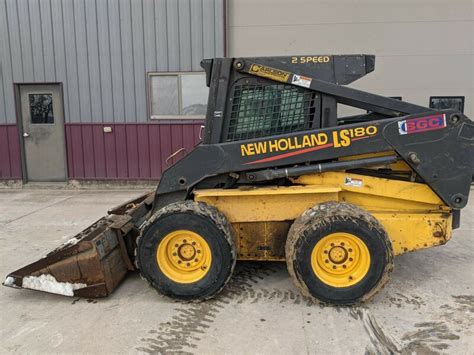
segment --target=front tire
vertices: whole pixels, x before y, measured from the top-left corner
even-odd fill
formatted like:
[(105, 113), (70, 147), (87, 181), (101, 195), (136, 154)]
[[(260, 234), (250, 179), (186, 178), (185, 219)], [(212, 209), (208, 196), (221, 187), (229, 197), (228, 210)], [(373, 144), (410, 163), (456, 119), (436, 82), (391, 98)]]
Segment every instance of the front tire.
[(307, 210), (299, 217), (295, 221), (290, 229), (286, 244), (286, 258), (288, 270), (294, 281), (303, 294), (319, 302), (337, 305), (349, 305), (369, 300), (388, 280), (388, 276), (393, 267), (393, 252), (391, 243), (382, 225), (371, 214), (356, 206), (347, 203), (327, 202), (315, 206)]
[(230, 278), (236, 262), (235, 238), (231, 225), (224, 216), (216, 209), (201, 202), (183, 201), (171, 204), (158, 211), (146, 224), (138, 241), (137, 250), (137, 265), (142, 276), (159, 292), (171, 298), (188, 301), (209, 299), (221, 291)]

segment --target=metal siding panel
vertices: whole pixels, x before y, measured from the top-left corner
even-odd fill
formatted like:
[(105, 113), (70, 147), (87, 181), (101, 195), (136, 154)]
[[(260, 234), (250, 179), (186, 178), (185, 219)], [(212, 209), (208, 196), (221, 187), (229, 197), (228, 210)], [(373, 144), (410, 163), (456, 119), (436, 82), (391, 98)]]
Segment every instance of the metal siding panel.
[(78, 75), (79, 91), (80, 115), (80, 122), (91, 122), (92, 113), (91, 112), (91, 98), (89, 76), (88, 49), (86, 33), (85, 14), (84, 1), (74, 1), (74, 17), (76, 41), (76, 51)]
[(5, 178), (10, 178), (12, 174), (11, 173), (10, 151), (8, 141), (8, 126), (2, 125), (0, 128), (0, 178), (4, 179)]
[(163, 172), (168, 167), (166, 164), (166, 159), (172, 154), (171, 137), (171, 126), (169, 125), (159, 125), (160, 129), (160, 137), (159, 139), (160, 143), (160, 147), (159, 151), (160, 151), (161, 172)]
[(224, 16), (224, 9), (223, 0), (215, 0), (215, 52), (214, 57), (223, 57), (224, 55)]
[(6, 106), (11, 104), (8, 100), (5, 95), (5, 91), (9, 91), (7, 88), (12, 80), (7, 80), (5, 76), (7, 75), (11, 76), (10, 48), (8, 33), (7, 15), (6, 12), (5, 2), (1, 1), (0, 4), (0, 71), (0, 124), (6, 124), (8, 119), (7, 117)]
[(109, 15), (106, 1), (97, 1), (97, 22), (98, 40), (99, 70), (100, 74), (99, 83), (101, 91), (100, 95), (101, 99), (102, 116), (100, 118), (101, 121), (106, 122), (114, 122), (112, 87), (113, 80), (112, 77), (112, 59), (110, 55), (110, 47), (111, 43), (109, 33)]
[(108, 15), (109, 25), (110, 47), (111, 69), (112, 81), (113, 107), (113, 122), (125, 122), (124, 92), (124, 86), (122, 66), (122, 54), (120, 32), (120, 16), (119, 3), (116, 1), (108, 1)]
[(143, 17), (144, 39), (145, 73), (142, 74), (145, 76), (144, 80), (144, 84), (145, 96), (143, 100), (145, 104), (144, 110), (145, 114), (144, 120), (148, 122), (149, 116), (148, 106), (147, 108), (148, 100), (148, 78), (147, 73), (157, 71), (156, 43), (156, 34), (155, 11), (155, 3), (151, 0), (144, 0), (143, 7)]
[(149, 134), (149, 142), (148, 146), (149, 150), (150, 168), (150, 173), (152, 178), (159, 177), (161, 174), (162, 168), (160, 152), (160, 142), (161, 144), (160, 135), (160, 125), (156, 124), (149, 124), (148, 127), (149, 131), (148, 136)]
[(45, 71), (44, 62), (43, 43), (41, 25), (42, 20), (39, 5), (39, 0), (28, 0), (28, 11), (30, 15), (29, 22), (30, 20), (31, 37), (32, 51), (33, 69), (33, 73), (34, 81), (39, 82), (45, 82)]
[(78, 125), (71, 130), (71, 148), (73, 167), (73, 177), (78, 178), (84, 178), (84, 163), (82, 130), (80, 125)]
[(146, 103), (146, 78), (145, 61), (143, 12), (142, 2), (132, 2), (132, 21), (133, 55), (134, 74), (135, 102), (136, 105), (134, 119), (135, 122), (147, 122)]
[(182, 128), (183, 130), (183, 146), (186, 150), (188, 154), (194, 147), (196, 138), (195, 137), (195, 124), (184, 124)]
[(191, 42), (191, 27), (190, 8), (190, 4), (189, 0), (179, 0), (178, 5), (179, 29), (179, 43), (180, 71), (192, 71), (191, 60), (191, 55), (192, 51)]
[(214, 1), (210, 0), (203, 0), (203, 54), (204, 58), (213, 58), (215, 55), (215, 23), (214, 18), (215, 14), (214, 5)]
[(127, 149), (126, 154), (127, 159), (128, 171), (127, 178), (131, 178), (135, 179), (139, 178), (139, 155), (138, 148), (137, 125), (133, 124), (125, 124), (126, 134), (126, 145)]
[(167, 40), (168, 62), (168, 71), (180, 71), (179, 52), (179, 27), (178, 6), (178, 2), (174, 0), (168, 0), (166, 4), (167, 28)]
[(345, 25), (355, 23), (388, 23), (399, 22), (403, 23), (412, 22), (421, 22), (422, 24), (427, 22), (442, 21), (450, 22), (461, 21), (472, 22), (472, 1), (436, 1), (416, 0), (408, 2), (393, 1), (389, 0), (381, 1), (334, 1), (320, 0), (290, 1), (270, 1), (240, 0), (236, 1), (229, 1), (229, 15), (233, 16), (232, 25), (237, 27), (264, 26), (284, 27), (297, 26), (305, 27), (311, 24), (340, 24)]
[(167, 14), (167, 5), (166, 0), (156, 0), (155, 5), (155, 11), (156, 43), (156, 71), (168, 71), (168, 36), (167, 21), (168, 23)]
[(21, 157), (20, 142), (18, 126), (14, 125), (7, 125), (8, 135), (8, 145), (10, 150), (9, 155), (10, 153), (10, 160), (11, 178), (22, 179)]
[(13, 81), (18, 82), (23, 82), (23, 61), (21, 49), (20, 30), (18, 17), (17, 4), (17, 0), (7, 0), (5, 3), (7, 13), (6, 14), (6, 20), (8, 23), (8, 31), (10, 42), (10, 52), (5, 53), (10, 53), (12, 70)]
[[(171, 127), (171, 155), (180, 149), (183, 148), (183, 125), (181, 124), (172, 124)], [(173, 162), (173, 163), (181, 158), (181, 156), (178, 157), (177, 156)]]
[[(180, 122), (168, 124), (149, 123), (145, 124), (112, 124), (112, 133), (103, 133), (103, 124), (66, 124), (66, 132), (69, 175), (70, 179), (141, 179), (158, 178), (167, 167), (166, 160), (172, 153), (183, 147), (189, 152), (199, 140), (198, 137), (201, 121), (194, 123), (184, 123)], [(181, 155), (174, 160), (179, 161)]]
[(43, 46), (44, 64), (45, 81), (53, 82), (56, 81), (55, 68), (55, 55), (53, 38), (52, 19), (51, 5), (50, 0), (40, 0), (41, 29), (41, 33)]
[(18, 1), (17, 4), (18, 8), (19, 30), (20, 34), (21, 54), (23, 70), (23, 77), (22, 79), (26, 82), (34, 82), (33, 56), (30, 26), (30, 16), (27, 1)]
[(135, 122), (135, 115), (136, 111), (135, 100), (134, 77), (133, 58), (132, 28), (131, 27), (131, 5), (130, 0), (120, 0), (120, 24), (121, 44), (122, 46), (121, 53), (123, 64), (122, 68), (123, 72), (124, 88), (125, 119), (126, 122)]
[(95, 155), (94, 138), (93, 136), (92, 125), (88, 124), (89, 125), (81, 125), (82, 131), (82, 146), (84, 166), (84, 178), (96, 178), (95, 165), (95, 159), (96, 161)]
[(72, 151), (72, 139), (71, 128), (72, 127), (67, 124), (65, 125), (66, 141), (66, 145), (67, 165), (68, 176), (69, 180), (74, 178), (74, 163)]
[(76, 41), (74, 19), (74, 15), (73, 0), (61, 0), (62, 8), (62, 14), (64, 34), (65, 63), (67, 80), (65, 85), (68, 93), (68, 102), (69, 108), (68, 116), (69, 120), (67, 121), (72, 123), (81, 121), (78, 79), (78, 71), (76, 53)]
[(103, 133), (103, 125), (91, 125), (92, 129), (94, 152), (95, 176), (96, 178), (105, 179), (107, 176), (106, 166), (105, 149), (105, 135), (110, 135), (110, 133)]
[(101, 81), (99, 61), (98, 35), (96, 6), (96, 0), (86, 0), (85, 5), (86, 40), (87, 46), (87, 54), (89, 70), (89, 84), (91, 108), (91, 117), (85, 121), (98, 122), (102, 122), (103, 119), (102, 114)]
[(155, 10), (155, 5), (153, 0), (143, 0), (143, 18), (144, 40), (145, 72), (156, 71), (156, 45)]
[[(6, 105), (6, 101), (3, 88), (4, 82), (2, 71), (3, 68), (0, 65), (0, 125), (2, 124), (6, 124), (7, 122), (7, 118), (5, 106)], [(2, 47), (0, 47), (0, 50), (2, 50)]]
[(55, 73), (56, 81), (64, 83), (62, 87), (64, 100), (65, 123), (70, 123), (70, 111), (69, 88), (67, 77), (66, 55), (65, 50), (64, 30), (63, 21), (62, 0), (51, 0), (52, 23), (52, 27), (54, 50)]
[(197, 71), (202, 70), (200, 62), (203, 58), (203, 39), (202, 35), (203, 31), (203, 21), (202, 0), (192, 0), (191, 3), (191, 66), (193, 71)]
[(152, 124), (141, 124), (137, 126), (138, 147), (137, 145), (139, 160), (139, 178), (150, 178), (151, 176), (150, 148), (149, 133), (152, 127)]
[(117, 163), (116, 144), (115, 131), (115, 127), (113, 127), (113, 133), (104, 134), (104, 146), (105, 160), (106, 174), (107, 178), (117, 178)]
[(117, 177), (122, 178), (126, 178), (129, 176), (128, 171), (127, 145), (127, 134), (125, 124), (114, 125), (115, 137), (116, 158), (117, 170)]

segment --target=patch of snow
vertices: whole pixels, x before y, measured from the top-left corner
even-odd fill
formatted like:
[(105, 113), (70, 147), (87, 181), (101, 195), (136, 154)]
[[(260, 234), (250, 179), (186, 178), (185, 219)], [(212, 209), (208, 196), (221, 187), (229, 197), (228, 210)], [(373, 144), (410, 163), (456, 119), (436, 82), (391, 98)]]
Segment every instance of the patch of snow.
[(14, 286), (15, 278), (14, 278), (10, 276), (8, 276), (3, 283), (4, 287), (5, 286), (13, 287)]
[(22, 283), (22, 287), (25, 288), (47, 292), (67, 296), (74, 296), (74, 290), (81, 289), (87, 287), (87, 285), (83, 283), (77, 283), (59, 282), (51, 275), (47, 274), (43, 274), (37, 277), (35, 276), (30, 276), (23, 278)]

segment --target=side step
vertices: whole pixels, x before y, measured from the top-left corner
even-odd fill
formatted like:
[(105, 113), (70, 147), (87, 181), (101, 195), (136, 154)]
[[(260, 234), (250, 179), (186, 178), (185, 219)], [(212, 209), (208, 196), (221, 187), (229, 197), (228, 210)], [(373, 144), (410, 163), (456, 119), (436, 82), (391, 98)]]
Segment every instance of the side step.
[(135, 269), (132, 258), (135, 245), (135, 240), (139, 232), (139, 227), (148, 217), (153, 203), (154, 193), (148, 193), (109, 211), (109, 215), (100, 219), (80, 233), (48, 254), (43, 258), (9, 274), (2, 285), (17, 288), (25, 288), (63, 295), (90, 298), (105, 297), (112, 293), (124, 278), (127, 272)]

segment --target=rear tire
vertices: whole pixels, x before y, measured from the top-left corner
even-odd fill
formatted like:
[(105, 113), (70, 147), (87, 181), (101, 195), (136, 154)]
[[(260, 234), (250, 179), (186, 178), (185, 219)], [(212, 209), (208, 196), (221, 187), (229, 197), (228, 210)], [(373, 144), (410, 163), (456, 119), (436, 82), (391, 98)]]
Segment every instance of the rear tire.
[(137, 265), (142, 276), (159, 292), (171, 298), (188, 301), (209, 299), (221, 291), (230, 278), (236, 262), (236, 252), (232, 227), (223, 214), (216, 209), (201, 202), (187, 201), (172, 203), (155, 213), (143, 229), (137, 245)]
[(384, 286), (393, 267), (393, 252), (391, 243), (382, 225), (368, 212), (356, 206), (347, 203), (327, 202), (315, 206), (307, 210), (299, 217), (295, 221), (290, 229), (286, 244), (286, 258), (288, 270), (295, 283), (304, 295), (310, 297), (319, 302), (337, 305), (350, 305), (368, 300), (379, 290)]

